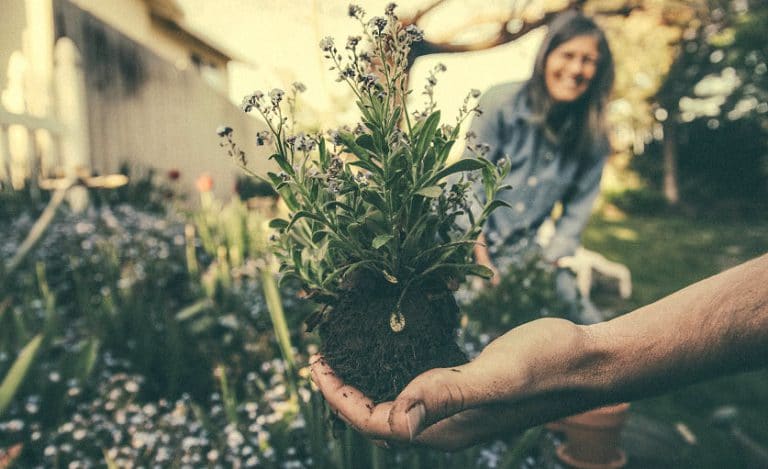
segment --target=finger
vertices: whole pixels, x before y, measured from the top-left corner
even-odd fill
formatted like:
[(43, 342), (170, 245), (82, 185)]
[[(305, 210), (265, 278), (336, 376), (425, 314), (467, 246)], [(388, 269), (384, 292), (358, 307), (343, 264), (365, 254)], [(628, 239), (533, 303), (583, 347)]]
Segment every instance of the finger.
[(313, 366), (321, 360), (323, 360), (323, 356), (319, 354), (313, 354), (309, 359), (309, 364), (311, 368)]
[(507, 411), (491, 407), (469, 409), (442, 420), (426, 428), (417, 436), (415, 441), (420, 445), (447, 452), (459, 451), (489, 439), (501, 433), (507, 433), (520, 430), (507, 425), (510, 420)]
[(392, 433), (401, 437), (407, 437), (409, 441), (414, 441), (423, 430), (434, 423), (449, 417), (466, 409), (474, 399), (470, 394), (472, 389), (469, 384), (466, 366), (429, 370), (416, 378), (406, 387), (396, 399), (389, 416), (390, 429)]
[(497, 286), (501, 283), (501, 277), (499, 273), (500, 272), (494, 272), (494, 276), (492, 277), (490, 282), (492, 286), (496, 287)]
[(334, 373), (324, 360), (319, 360), (311, 367), (315, 382), (328, 404), (343, 421), (368, 437), (387, 439), (391, 437), (388, 421), (389, 412), (393, 403), (387, 402), (376, 405), (373, 401), (356, 388), (346, 384)]

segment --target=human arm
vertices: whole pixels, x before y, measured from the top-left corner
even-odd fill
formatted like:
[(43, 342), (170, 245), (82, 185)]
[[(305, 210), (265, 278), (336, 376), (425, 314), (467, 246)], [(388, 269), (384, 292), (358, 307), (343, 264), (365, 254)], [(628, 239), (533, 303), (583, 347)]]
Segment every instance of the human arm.
[(491, 286), (497, 286), (500, 282), (500, 274), (490, 257), (485, 236), (482, 232), (478, 237), (473, 249), (474, 257), (477, 264), (487, 267), (493, 272), (493, 276), (490, 280)]
[(681, 290), (657, 302), (610, 321), (588, 326), (578, 326), (561, 319), (545, 318), (518, 327), (489, 344), (475, 360), (459, 367), (430, 370), (415, 378), (394, 401), (375, 405), (358, 391), (342, 383), (320, 359), (312, 365), (313, 377), (330, 405), (350, 424), (371, 438), (399, 442), (413, 442), (445, 450), (456, 450), (488, 439), (500, 433), (513, 432), (602, 405), (645, 397), (715, 376), (766, 366), (768, 360), (768, 254)]

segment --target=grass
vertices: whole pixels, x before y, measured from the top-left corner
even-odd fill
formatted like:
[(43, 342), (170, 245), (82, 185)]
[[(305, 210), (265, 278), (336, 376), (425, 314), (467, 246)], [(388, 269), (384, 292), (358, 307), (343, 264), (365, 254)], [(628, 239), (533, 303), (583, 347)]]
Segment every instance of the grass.
[[(729, 268), (768, 251), (768, 219), (736, 219), (715, 216), (692, 218), (687, 216), (666, 213), (656, 216), (609, 217), (598, 214), (591, 221), (582, 239), (585, 246), (629, 267), (633, 277), (633, 295), (629, 300), (609, 304), (618, 313), (626, 312), (659, 299), (685, 286)], [(734, 467), (747, 467), (745, 452), (731, 440), (725, 431), (715, 428), (711, 420), (712, 411), (723, 405), (735, 405), (740, 411), (736, 422), (746, 433), (763, 446), (768, 446), (768, 401), (768, 371), (763, 370), (718, 379), (687, 387), (665, 395), (633, 403), (633, 410), (670, 425), (681, 422), (691, 429), (698, 442), (683, 455), (682, 467), (711, 468)]]

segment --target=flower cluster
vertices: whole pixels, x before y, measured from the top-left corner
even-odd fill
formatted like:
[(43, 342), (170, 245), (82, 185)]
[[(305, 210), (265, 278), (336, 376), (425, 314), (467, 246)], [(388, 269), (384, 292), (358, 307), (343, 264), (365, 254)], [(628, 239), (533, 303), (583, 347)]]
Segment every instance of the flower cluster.
[[(343, 288), (344, 280), (354, 271), (363, 270), (398, 285), (403, 296), (410, 287), (430, 278), (461, 278), (466, 275), (490, 275), (487, 271), (471, 262), (469, 253), (482, 224), (491, 211), (505, 204), (492, 198), (507, 169), (498, 167), (481, 157), (448, 163), (449, 154), (464, 119), (478, 108), (469, 103), (478, 96), (474, 91), (467, 96), (455, 126), (440, 126), (440, 115), (432, 98), (437, 74), (446, 70), (439, 64), (431, 73), (425, 90), (428, 100), (425, 111), (410, 114), (407, 108), (407, 74), (411, 44), (424, 38), (422, 32), (414, 25), (403, 27), (395, 14), (395, 4), (389, 4), (382, 16), (367, 18), (363, 8), (352, 4), (347, 13), (360, 24), (363, 34), (348, 37), (342, 51), (330, 37), (320, 40), (319, 47), (340, 81), (346, 83), (355, 95), (362, 121), (353, 128), (338, 129), (327, 134), (292, 133), (291, 122), (280, 106), (260, 93), (245, 97), (244, 110), (257, 110), (268, 125), (275, 151), (272, 157), (281, 171), (267, 174), (269, 181), (285, 202), (290, 212), (289, 220), (275, 219), (270, 225), (279, 231), (275, 245), (284, 278), (297, 277), (313, 298), (326, 303), (335, 301)], [(463, 226), (458, 220), (467, 211), (468, 183), (464, 178), (481, 171), (490, 193), (479, 217), (469, 214), (470, 226)], [(446, 181), (449, 177), (460, 181), (449, 187)], [(257, 140), (267, 143), (266, 136), (259, 134)]]
[(441, 73), (447, 70), (446, 65), (439, 63), (429, 71), (425, 86), (422, 94), (426, 97), (423, 110), (414, 112), (414, 114), (417, 119), (423, 119), (434, 111), (436, 107), (436, 103), (434, 100), (434, 89), (437, 84), (437, 73)]
[[(264, 363), (258, 373), (253, 372), (248, 375), (245, 387), (271, 387), (257, 399), (248, 399), (238, 403), (233, 413), (227, 414), (221, 393), (212, 393), (205, 404), (207, 415), (200, 414), (201, 408), (187, 393), (175, 400), (163, 399), (142, 402), (140, 396), (145, 385), (144, 376), (120, 372), (104, 371), (94, 392), (95, 397), (84, 399), (75, 398), (68, 418), (53, 429), (45, 430), (34, 395), (27, 399), (26, 410), (5, 421), (0, 421), (0, 442), (16, 441), (36, 450), (26, 452), (24, 461), (28, 466), (48, 467), (92, 468), (100, 466), (105, 459), (120, 467), (259, 467), (281, 463), (285, 467), (309, 467), (313, 461), (301, 444), (285, 444), (286, 436), (280, 427), (289, 421), (288, 433), (304, 432), (304, 421), (296, 416), (295, 404), (291, 404), (283, 378), (285, 371), (280, 360)], [(302, 387), (302, 396), (308, 399), (309, 391)], [(262, 376), (271, 378), (267, 384)], [(300, 443), (301, 438), (290, 439)]]

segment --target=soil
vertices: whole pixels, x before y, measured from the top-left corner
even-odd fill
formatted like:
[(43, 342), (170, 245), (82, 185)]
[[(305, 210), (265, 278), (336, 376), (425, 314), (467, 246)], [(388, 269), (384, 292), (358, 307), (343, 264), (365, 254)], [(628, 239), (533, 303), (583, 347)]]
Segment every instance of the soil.
[(444, 284), (411, 288), (402, 302), (400, 311), (405, 319), (405, 327), (399, 332), (394, 332), (389, 322), (401, 292), (399, 285), (390, 283), (383, 279), (366, 279), (358, 278), (351, 281), (346, 294), (328, 313), (319, 327), (319, 334), (322, 341), (321, 351), (328, 364), (343, 381), (359, 389), (376, 403), (394, 399), (409, 381), (421, 373), (432, 368), (456, 366), (467, 362), (467, 358), (456, 343), (456, 332), (459, 325), (459, 308), (452, 293)]

